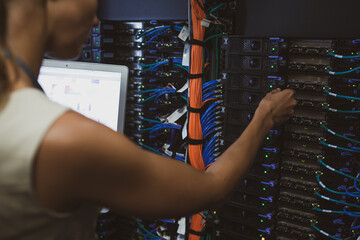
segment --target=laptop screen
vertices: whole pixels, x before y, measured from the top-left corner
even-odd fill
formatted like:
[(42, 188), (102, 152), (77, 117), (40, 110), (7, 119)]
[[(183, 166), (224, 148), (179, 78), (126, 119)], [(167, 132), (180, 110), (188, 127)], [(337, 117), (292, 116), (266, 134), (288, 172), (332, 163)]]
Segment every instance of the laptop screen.
[[(101, 70), (101, 66), (107, 66), (103, 64), (83, 63), (71, 63), (65, 64), (60, 61), (56, 61), (51, 60), (51, 64), (45, 61), (41, 68), (38, 80), (49, 99), (60, 104), (67, 106), (85, 116), (91, 119), (107, 126), (115, 131), (122, 132), (124, 123), (125, 96), (121, 96), (126, 94), (126, 84), (121, 82), (127, 80), (127, 74), (120, 71), (113, 70), (105, 69)], [(58, 62), (59, 66), (54, 66), (56, 62)], [(96, 70), (92, 67), (96, 66)]]

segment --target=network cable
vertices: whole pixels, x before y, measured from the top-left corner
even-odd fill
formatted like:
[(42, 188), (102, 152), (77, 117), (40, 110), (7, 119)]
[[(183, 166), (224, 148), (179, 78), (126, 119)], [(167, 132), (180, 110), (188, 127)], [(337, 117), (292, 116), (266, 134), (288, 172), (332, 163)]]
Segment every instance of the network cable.
[(360, 197), (360, 192), (352, 193), (348, 191), (350, 190), (346, 189), (344, 190), (346, 190), (346, 194), (352, 197), (356, 197), (356, 198)]
[[(149, 101), (152, 99), (154, 99), (154, 102), (158, 102), (156, 101), (162, 96), (168, 94), (175, 94), (177, 93), (176, 89), (171, 88), (167, 88), (163, 89), (156, 89), (150, 90), (140, 91), (140, 93), (152, 93), (149, 95), (151, 96), (145, 99), (137, 101), (141, 104)], [(178, 96), (182, 98), (182, 99), (187, 100), (187, 99), (185, 96), (181, 95)]]
[(321, 144), (327, 147), (337, 149), (351, 152), (360, 153), (360, 151), (358, 150), (353, 149), (349, 148), (345, 148), (341, 147), (331, 144), (325, 143), (324, 141), (320, 141), (320, 145)]
[(360, 213), (359, 212), (355, 213), (348, 212), (346, 209), (347, 208), (346, 205), (343, 209), (343, 212), (347, 215), (353, 217), (357, 217), (355, 218), (360, 217)]
[[(342, 215), (348, 213), (354, 215), (358, 215), (360, 216), (359, 213), (360, 215), (360, 212), (351, 212), (351, 213), (344, 211), (331, 210), (316, 208), (313, 209), (316, 211), (325, 213), (336, 214), (340, 214)], [(344, 209), (346, 210), (347, 205), (346, 207), (345, 205)]]
[(341, 75), (348, 74), (354, 72), (358, 70), (360, 70), (360, 66), (358, 67), (357, 67), (353, 69), (351, 69), (347, 71), (340, 72), (336, 72), (329, 70), (326, 71), (331, 75)]
[(337, 240), (344, 240), (341, 238), (336, 237), (332, 235), (331, 235), (328, 233), (320, 229), (314, 225), (312, 225), (313, 228), (322, 234), (330, 238)]
[(159, 123), (159, 124), (163, 123), (163, 122), (156, 120), (148, 119), (141, 116), (139, 116), (140, 119), (148, 122), (155, 123)]
[(360, 100), (360, 98), (356, 97), (341, 95), (330, 92), (328, 89), (325, 89), (325, 92), (329, 95), (334, 97), (347, 99), (354, 100)]
[[(160, 31), (168, 29), (171, 29), (171, 26), (169, 25), (161, 25), (163, 26), (158, 26), (150, 29), (146, 31), (141, 34), (138, 35), (134, 38), (139, 39), (145, 35), (147, 37), (148, 37), (157, 33)], [(173, 29), (179, 32), (180, 32), (182, 28), (179, 26), (173, 26)]]
[(356, 208), (360, 208), (360, 205), (358, 205), (350, 203), (344, 202), (334, 199), (330, 198), (320, 194), (320, 193), (317, 192), (314, 194), (321, 198), (325, 200), (340, 204), (350, 206)]
[[(357, 185), (357, 180), (354, 179), (354, 186), (357, 191), (360, 192), (360, 189)], [(357, 179), (360, 179), (358, 177), (360, 176), (358, 174)]]
[[(323, 166), (333, 172), (335, 172), (349, 178), (353, 179), (355, 181), (360, 182), (360, 179), (356, 177), (350, 176), (352, 175), (347, 174), (335, 169), (332, 167), (326, 164), (320, 159), (318, 159), (318, 162)], [(359, 190), (360, 192), (360, 189), (356, 188), (358, 192)]]
[[(139, 63), (140, 66), (149, 67), (139, 72), (143, 73), (147, 72), (151, 70), (152, 72), (157, 70), (159, 66), (162, 66), (166, 64), (170, 64), (170, 60), (166, 60), (161, 62), (150, 64), (141, 64)], [(183, 69), (188, 72), (188, 68), (183, 66), (182, 65), (182, 60), (180, 59), (171, 59), (172, 62), (174, 66), (176, 66), (182, 69)]]
[(328, 128), (326, 125), (322, 124), (321, 123), (322, 128), (326, 129), (325, 130), (333, 135), (334, 135), (347, 140), (353, 142), (358, 143), (356, 144), (360, 144), (360, 141), (350, 138), (347, 137), (343, 135), (337, 133)]
[(317, 175), (316, 178), (320, 186), (329, 192), (336, 194), (343, 195), (347, 195), (347, 192), (341, 192), (330, 189), (327, 187), (325, 185), (320, 179), (320, 175)]
[(338, 113), (343, 113), (356, 114), (360, 113), (360, 111), (355, 110), (353, 111), (342, 110), (331, 108), (327, 106), (323, 107), (327, 110)]
[(360, 58), (360, 54), (357, 55), (347, 56), (336, 54), (332, 52), (328, 52), (329, 55), (334, 57), (336, 58), (343, 59), (347, 59)]

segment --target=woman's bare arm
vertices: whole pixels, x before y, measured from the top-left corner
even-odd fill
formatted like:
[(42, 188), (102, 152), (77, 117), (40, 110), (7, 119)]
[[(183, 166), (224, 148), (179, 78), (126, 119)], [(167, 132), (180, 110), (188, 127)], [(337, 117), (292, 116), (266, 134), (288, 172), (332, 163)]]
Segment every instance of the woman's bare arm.
[(142, 217), (160, 217), (181, 216), (196, 212), (206, 208), (211, 208), (223, 200), (239, 181), (249, 167), (261, 143), (269, 130), (277, 123), (285, 121), (288, 117), (296, 103), (293, 92), (288, 90), (281, 92), (277, 91), (268, 95), (262, 102), (249, 126), (238, 140), (204, 173), (198, 171), (186, 164), (143, 150), (122, 135), (117, 133), (74, 112), (68, 112), (57, 120), (46, 135), (37, 155), (35, 170), (35, 184), (37, 196), (43, 205), (55, 211), (64, 212), (73, 210), (83, 203), (91, 203), (109, 207), (116, 211), (126, 214)]

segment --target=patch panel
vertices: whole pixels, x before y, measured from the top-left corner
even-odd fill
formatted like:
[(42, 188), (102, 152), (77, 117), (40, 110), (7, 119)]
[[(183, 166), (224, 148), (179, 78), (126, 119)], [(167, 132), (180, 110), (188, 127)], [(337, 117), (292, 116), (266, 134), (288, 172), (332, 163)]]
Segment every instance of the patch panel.
[(309, 195), (305, 195), (302, 193), (295, 192), (294, 190), (282, 189), (281, 188), (279, 195), (279, 201), (284, 203), (285, 204), (290, 204), (296, 206), (298, 206), (298, 209), (307, 209), (308, 212), (308, 210), (318, 206), (318, 201), (316, 197), (313, 194)]
[(297, 191), (312, 193), (318, 189), (318, 183), (300, 178), (300, 179), (293, 177), (282, 176), (281, 179), (280, 186), (293, 189)]
[(319, 170), (320, 172), (320, 168), (316, 162), (314, 161), (310, 161), (313, 163), (310, 163), (300, 158), (296, 158), (284, 157), (282, 160), (281, 170), (288, 172), (292, 172), (296, 174), (312, 175), (314, 176)]
[(292, 237), (292, 239), (300, 240), (301, 239), (307, 239), (316, 236), (314, 230), (310, 227), (304, 227), (304, 226), (291, 223), (283, 221), (278, 221), (278, 223), (276, 229), (279, 233), (280, 234), (285, 234)]
[(312, 213), (301, 211), (296, 210), (292, 208), (283, 207), (279, 207), (278, 210), (279, 211), (277, 215), (278, 219), (280, 219), (284, 221), (287, 221), (292, 222), (298, 224), (303, 224), (308, 225), (316, 223), (316, 215)]

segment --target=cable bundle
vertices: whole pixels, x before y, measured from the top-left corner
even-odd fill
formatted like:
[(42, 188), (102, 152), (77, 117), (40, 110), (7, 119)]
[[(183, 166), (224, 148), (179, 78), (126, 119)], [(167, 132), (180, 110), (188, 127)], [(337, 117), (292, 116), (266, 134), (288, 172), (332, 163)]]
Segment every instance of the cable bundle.
[[(193, 35), (193, 39), (202, 42), (204, 41), (205, 29), (200, 23), (207, 17), (204, 11), (204, 6), (201, 1), (191, 0)], [(190, 107), (194, 109), (201, 109), (203, 105), (202, 102), (202, 77), (190, 79), (189, 90), (189, 99)], [(203, 47), (198, 45), (192, 45), (191, 56), (191, 65), (190, 74), (196, 75), (203, 74)], [(189, 117), (189, 132), (188, 130), (189, 139), (198, 140), (202, 141), (203, 136), (200, 118), (200, 113), (190, 112)], [(201, 171), (205, 171), (205, 167), (202, 155), (202, 144), (193, 145), (189, 143), (189, 156), (191, 165)], [(191, 224), (191, 228), (192, 230), (200, 233), (205, 224), (202, 221), (202, 215), (197, 214), (192, 217)], [(199, 240), (200, 236), (189, 234), (189, 240)]]

